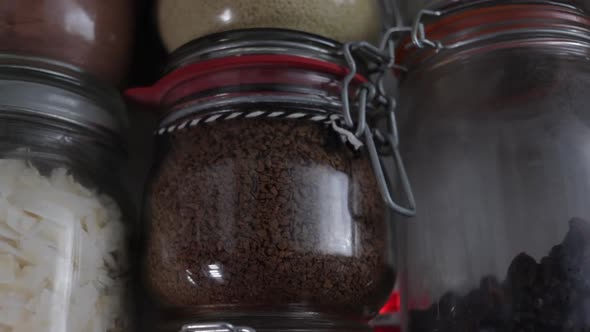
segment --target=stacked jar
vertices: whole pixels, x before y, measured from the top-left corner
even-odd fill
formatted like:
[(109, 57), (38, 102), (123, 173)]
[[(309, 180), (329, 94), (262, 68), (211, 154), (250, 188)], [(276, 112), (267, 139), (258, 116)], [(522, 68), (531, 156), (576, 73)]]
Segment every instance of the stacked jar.
[(578, 1), (501, 1), (461, 2), (441, 1), (429, 8), (443, 10), (429, 17), (423, 15), (424, 31), (413, 41), (407, 39), (399, 44), (398, 60), (408, 71), (400, 75), (400, 110), (407, 117), (400, 123), (404, 154), (420, 210), (411, 223), (404, 223), (406, 262), (401, 271), (406, 306), (409, 310), (409, 329), (416, 332), (439, 331), (587, 331), (590, 327), (590, 211), (586, 199), (590, 194), (588, 152), (590, 115), (588, 91), (590, 86), (590, 17)]
[(62, 331), (91, 332), (126, 331), (130, 329), (131, 315), (129, 297), (130, 267), (128, 263), (127, 198), (117, 176), (124, 154), (124, 131), (127, 125), (124, 104), (119, 93), (109, 86), (118, 85), (124, 77), (129, 50), (132, 23), (130, 1), (55, 0), (25, 1), (3, 1), (0, 5), (0, 289), (0, 331), (8, 332), (31, 331)]
[(76, 331), (124, 331), (129, 328), (130, 314), (127, 309), (129, 270), (124, 216), (120, 202), (124, 202), (115, 172), (122, 157), (121, 134), (124, 124), (124, 109), (119, 96), (73, 68), (45, 60), (3, 54), (0, 59), (0, 180), (0, 327), (9, 332), (41, 330)]
[(0, 5), (0, 52), (30, 56), (36, 56), (60, 61), (76, 66), (108, 83), (118, 85), (126, 74), (132, 45), (133, 25), (133, 0), (21, 0), (17, 1), (8, 1)]
[[(157, 106), (164, 113), (157, 135), (156, 159), (144, 203), (143, 277), (148, 291), (157, 303), (161, 319), (156, 328), (160, 331), (277, 330), (366, 330), (368, 320), (375, 315), (392, 290), (395, 270), (390, 256), (391, 232), (387, 219), (388, 212), (381, 190), (388, 184), (374, 172), (383, 175), (378, 152), (369, 150), (363, 140), (372, 134), (373, 112), (369, 104), (357, 132), (342, 124), (344, 81), (349, 72), (341, 43), (357, 40), (377, 40), (380, 27), (380, 13), (376, 1), (282, 1), (221, 1), (163, 0), (158, 2), (158, 14), (161, 37), (172, 53), (163, 78), (152, 87), (132, 89), (127, 95), (134, 100)], [(368, 82), (369, 67), (359, 60), (357, 74), (350, 77), (351, 104), (355, 104), (354, 93)]]

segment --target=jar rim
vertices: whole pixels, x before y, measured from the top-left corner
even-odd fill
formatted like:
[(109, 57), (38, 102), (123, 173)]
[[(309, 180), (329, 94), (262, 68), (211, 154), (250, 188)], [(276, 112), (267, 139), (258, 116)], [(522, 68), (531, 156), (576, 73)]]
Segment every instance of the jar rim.
[(2, 89), (0, 96), (0, 116), (5, 113), (11, 116), (34, 117), (57, 120), (90, 130), (98, 134), (108, 133), (112, 135), (121, 136), (128, 124), (124, 102), (117, 91), (109, 87), (77, 67), (56, 60), (19, 54), (0, 53), (0, 85)]
[[(312, 71), (332, 75), (339, 78), (344, 78), (348, 72), (348, 67), (326, 61), (292, 55), (277, 55), (273, 54), (267, 55), (261, 54), (259, 55), (248, 55), (217, 58), (193, 63), (179, 68), (168, 74), (151, 86), (128, 89), (125, 93), (126, 98), (138, 103), (153, 106), (163, 106), (167, 109), (172, 104), (189, 96), (214, 88), (220, 88), (229, 85), (225, 81), (213, 80), (195, 80), (197, 77), (223, 71), (237, 70), (247, 68), (264, 68), (279, 72), (286, 69)], [(262, 80), (267, 84), (274, 84), (274, 77), (269, 75), (264, 77), (250, 76), (240, 76), (240, 85)], [(353, 80), (353, 84), (361, 84), (367, 82), (367, 78), (357, 72)], [(185, 82), (191, 82), (183, 87), (180, 92), (174, 91)], [(163, 111), (170, 112), (170, 108)], [(165, 98), (171, 100), (164, 102)]]
[[(415, 18), (419, 11), (423, 9), (442, 11), (448, 14), (472, 8), (507, 4), (506, 2), (502, 3), (502, 0), (412, 0), (405, 3), (406, 4), (405, 8), (397, 8), (399, 17), (406, 20), (411, 20)], [(588, 9), (578, 3), (586, 0), (510, 0), (509, 4), (550, 4), (582, 12)], [(415, 6), (408, 8), (408, 3)], [(401, 3), (404, 4), (403, 0)]]
[[(165, 113), (161, 124), (163, 128), (187, 116), (223, 106), (229, 109), (242, 103), (263, 105), (271, 103), (277, 103), (288, 107), (290, 102), (293, 106), (311, 109), (342, 109), (341, 85), (350, 71), (345, 54), (345, 44), (312, 34), (293, 30), (269, 28), (258, 28), (227, 31), (194, 40), (174, 52), (162, 78), (151, 86), (125, 90), (125, 97), (133, 102), (157, 108)], [(359, 86), (368, 82), (368, 75), (373, 69), (370, 64), (370, 55), (362, 53), (358, 55), (356, 72), (350, 81), (350, 86)], [(305, 74), (315, 75), (330, 79), (330, 83), (309, 81)]]
[[(590, 18), (574, 8), (570, 8), (561, 4), (533, 4), (514, 3), (510, 4), (469, 8), (465, 10), (446, 12), (439, 18), (425, 25), (424, 32), (428, 39), (438, 41), (440, 46), (436, 48), (420, 48), (413, 44), (410, 38), (405, 39), (397, 49), (397, 57), (401, 64), (411, 69), (435, 58), (439, 55), (467, 49), (494, 50), (501, 48), (508, 48), (523, 47), (544, 46), (555, 47), (560, 45), (569, 47), (574, 42), (583, 45), (590, 45)], [(503, 44), (505, 46), (491, 47), (493, 44)], [(521, 40), (523, 43), (514, 43)]]
[(220, 58), (248, 55), (290, 55), (322, 60), (338, 64), (345, 65), (341, 43), (324, 37), (304, 32), (284, 29), (270, 28), (253, 28), (247, 29), (234, 30), (217, 33), (196, 39), (182, 46), (171, 54), (168, 62), (164, 70), (165, 75), (179, 68), (195, 62)]

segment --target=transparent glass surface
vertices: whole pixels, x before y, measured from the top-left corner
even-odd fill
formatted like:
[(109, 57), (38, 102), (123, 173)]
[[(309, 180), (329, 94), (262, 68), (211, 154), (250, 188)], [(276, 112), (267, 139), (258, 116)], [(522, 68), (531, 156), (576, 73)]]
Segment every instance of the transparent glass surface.
[(579, 43), (539, 44), (535, 47), (515, 47), (467, 56), (458, 52), (444, 52), (438, 59), (407, 75), (401, 83), (400, 111), (406, 115), (402, 127), (403, 152), (419, 209), (415, 218), (405, 224), (405, 263), (402, 270), (411, 331), (582, 331), (590, 328), (590, 206), (587, 202), (590, 192), (590, 161), (588, 151), (590, 139), (590, 113), (588, 109), (590, 81), (589, 48)]
[[(335, 133), (320, 124), (305, 120), (255, 119), (244, 118), (199, 125), (159, 137), (156, 164), (147, 194), (145, 206), (147, 229), (144, 273), (148, 287), (160, 305), (175, 318), (225, 321), (243, 318), (248, 325), (248, 317), (262, 317), (258, 327), (298, 320), (299, 327), (318, 319), (332, 321), (362, 319), (374, 315), (386, 299), (393, 285), (394, 272), (389, 255), (389, 237), (384, 204), (377, 188), (367, 156), (352, 152)], [(272, 110), (296, 114), (297, 110), (276, 108)]]
[(95, 164), (101, 149), (89, 142), (96, 138), (75, 131), (47, 119), (17, 119), (1, 115), (0, 125), (0, 330), (7, 332), (41, 331), (60, 332), (71, 331), (104, 332), (127, 331), (131, 326), (132, 315), (128, 302), (130, 273), (126, 225), (121, 207), (115, 200), (122, 192), (106, 190), (113, 188), (114, 172), (108, 178), (96, 176), (104, 170), (110, 169), (108, 164)]

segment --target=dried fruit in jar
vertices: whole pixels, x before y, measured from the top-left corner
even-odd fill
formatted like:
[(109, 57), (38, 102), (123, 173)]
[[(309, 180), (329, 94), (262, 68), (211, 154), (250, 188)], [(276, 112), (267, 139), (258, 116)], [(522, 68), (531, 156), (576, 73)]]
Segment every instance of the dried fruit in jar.
[[(569, 221), (569, 230), (562, 243), (554, 246), (548, 256), (543, 257), (539, 262), (526, 253), (521, 253), (514, 258), (508, 269), (506, 280), (501, 284), (491, 277), (484, 278), (479, 289), (473, 290), (463, 297), (449, 292), (428, 309), (421, 311), (416, 310), (411, 313), (412, 331), (424, 332), (437, 331), (445, 332), (458, 331), (500, 331), (504, 332), (529, 331), (588, 331), (590, 327), (590, 246), (590, 223), (577, 217)], [(440, 315), (449, 312), (453, 314)], [(452, 296), (453, 301), (447, 300)]]

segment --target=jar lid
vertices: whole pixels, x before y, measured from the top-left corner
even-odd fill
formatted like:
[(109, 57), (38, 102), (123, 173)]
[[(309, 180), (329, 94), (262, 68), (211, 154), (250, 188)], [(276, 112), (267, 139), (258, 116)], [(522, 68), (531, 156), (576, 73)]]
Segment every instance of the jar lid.
[(510, 4), (470, 8), (465, 10), (440, 13), (441, 17), (434, 20), (425, 25), (421, 39), (418, 43), (409, 37), (402, 41), (397, 51), (397, 58), (402, 65), (409, 69), (425, 63), (434, 58), (440, 59), (445, 58), (446, 62), (500, 49), (545, 46), (555, 47), (567, 52), (578, 52), (582, 48), (590, 48), (590, 17), (572, 7), (564, 6), (560, 4), (529, 4)]
[[(281, 76), (281, 70), (286, 68), (316, 71), (344, 78), (349, 71), (343, 51), (343, 45), (338, 42), (308, 33), (279, 29), (247, 29), (220, 33), (195, 40), (173, 53), (161, 79), (152, 86), (128, 89), (124, 95), (137, 103), (153, 106), (166, 106), (193, 94), (212, 89), (217, 89), (229, 84), (236, 84), (236, 78), (234, 74), (224, 77), (195, 79), (217, 71), (263, 66), (269, 70), (277, 69), (273, 72), (262, 76), (251, 73), (239, 76), (237, 81), (240, 85), (265, 83), (270, 84), (283, 82), (288, 79), (290, 84), (297, 84), (297, 81), (285, 74)], [(366, 74), (372, 70), (369, 65), (363, 66), (363, 57), (360, 53), (360, 65), (352, 83), (361, 84), (368, 81)]]
[(0, 108), (0, 112), (5, 113), (10, 112), (11, 116), (21, 117), (40, 117), (62, 121), (91, 130), (97, 133), (103, 133), (120, 135), (128, 125), (123, 101), (117, 91), (107, 87), (78, 68), (58, 61), (37, 57), (0, 53)]
[(236, 56), (253, 55), (288, 55), (322, 60), (338, 64), (345, 65), (341, 43), (327, 38), (304, 32), (283, 29), (255, 28), (222, 32), (197, 39), (183, 46), (171, 54), (169, 62), (165, 69), (166, 74), (185, 65), (199, 61)]
[[(384, 200), (392, 210), (407, 216), (415, 215), (415, 203), (399, 151), (395, 111), (395, 100), (385, 92), (383, 81), (384, 75), (394, 64), (389, 52), (394, 50), (391, 42), (378, 48), (367, 42), (359, 42), (343, 44), (310, 34), (280, 29), (249, 29), (233, 31), (199, 39), (180, 49), (173, 55), (164, 77), (152, 86), (126, 90), (125, 95), (131, 100), (148, 105), (160, 107), (166, 114), (154, 134), (165, 135), (215, 121), (233, 120), (241, 117), (252, 119), (261, 117), (297, 119), (322, 122), (336, 132), (356, 151), (366, 145)], [(382, 158), (386, 155), (392, 155), (399, 174), (399, 180), (407, 202), (407, 208), (392, 199), (392, 181), (387, 181)], [(388, 130), (385, 134), (372, 125), (380, 118), (386, 119)], [(255, 110), (262, 105), (275, 107), (280, 106), (290, 111)], [(249, 108), (250, 113), (236, 110), (237, 106)], [(384, 55), (385, 47), (389, 53)]]

